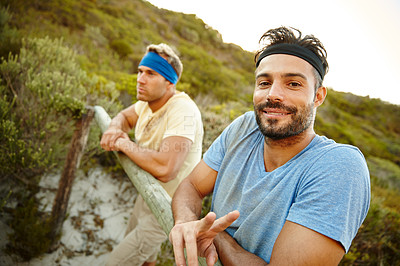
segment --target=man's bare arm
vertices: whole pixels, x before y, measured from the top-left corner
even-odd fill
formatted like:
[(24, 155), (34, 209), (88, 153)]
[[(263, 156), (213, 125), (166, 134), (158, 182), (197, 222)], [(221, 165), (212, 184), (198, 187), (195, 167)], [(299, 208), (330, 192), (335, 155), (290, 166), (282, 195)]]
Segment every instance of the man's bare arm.
[(190, 139), (178, 136), (166, 137), (162, 142), (160, 148), (158, 151), (141, 147), (127, 137), (119, 137), (115, 143), (115, 150), (123, 152), (125, 154), (140, 167), (154, 176), (154, 177), (163, 182), (167, 182), (175, 178), (178, 172), (186, 158), (190, 150), (192, 143)]
[(174, 218), (175, 224), (196, 220), (198, 220), (201, 214), (202, 205), (202, 201), (204, 197), (212, 192), (215, 182), (217, 176), (217, 172), (211, 169), (202, 159), (193, 170), (187, 178), (182, 181), (175, 193), (172, 202), (172, 207)]
[(105, 150), (110, 151), (116, 150), (115, 146), (116, 142), (119, 138), (128, 138), (128, 132), (135, 126), (138, 119), (138, 116), (135, 110), (135, 105), (132, 105), (119, 113), (112, 119), (108, 128), (103, 134), (100, 143), (101, 147)]
[(174, 248), (175, 260), (177, 265), (186, 265), (184, 253), (184, 248), (186, 248), (187, 254), (187, 258), (189, 265), (198, 265), (197, 256), (205, 257), (208, 265), (213, 265), (218, 257), (213, 241), (216, 235), (226, 229), (232, 222), (238, 218), (239, 214), (237, 211), (232, 212), (223, 217), (216, 219), (215, 213), (209, 213), (202, 219), (198, 221), (201, 211), (202, 201), (203, 197), (211, 193), (218, 173), (212, 169), (202, 160), (187, 178), (180, 185), (174, 195), (172, 202), (172, 207), (175, 221), (175, 225), (170, 234), (170, 240)]
[(240, 246), (229, 234), (224, 231), (218, 234), (214, 240), (215, 245), (220, 259), (223, 265), (268, 265), (264, 260), (254, 254), (247, 251)]
[[(274, 245), (269, 265), (338, 265), (344, 254), (344, 249), (338, 242), (327, 237), (312, 230), (295, 223), (287, 221), (284, 225)], [(221, 262), (225, 265), (267, 265), (267, 263), (255, 255), (245, 250), (229, 235), (225, 232), (217, 235), (214, 241)]]
[(111, 120), (109, 127), (104, 133), (100, 143), (102, 148), (109, 151), (121, 151), (140, 167), (151, 174), (156, 178), (163, 182), (167, 182), (175, 178), (178, 172), (187, 156), (193, 141), (184, 137), (176, 136), (165, 138), (162, 142), (158, 151), (153, 150), (140, 147), (133, 141), (129, 137), (127, 133), (137, 124), (138, 116), (135, 110), (135, 104), (122, 111), (115, 117)]
[(310, 229), (295, 223), (288, 221), (286, 221), (274, 245), (270, 262), (273, 265), (338, 265), (345, 252), (344, 249), (340, 243), (328, 237)]

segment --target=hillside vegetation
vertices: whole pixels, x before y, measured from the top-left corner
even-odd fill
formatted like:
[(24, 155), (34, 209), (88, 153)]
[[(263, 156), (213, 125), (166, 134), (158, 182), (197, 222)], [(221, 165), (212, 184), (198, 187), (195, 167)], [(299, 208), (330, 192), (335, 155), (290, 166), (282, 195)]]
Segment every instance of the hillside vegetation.
[[(0, 13), (0, 145), (2, 152), (0, 156), (0, 181), (9, 186), (0, 190), (0, 215), (6, 212), (11, 216), (9, 223), (14, 230), (7, 252), (16, 254), (26, 261), (46, 251), (46, 228), (42, 226), (44, 217), (34, 201), (38, 181), (43, 173), (62, 167), (73, 131), (73, 125), (85, 111), (85, 105), (103, 105), (111, 116), (134, 101), (136, 93), (136, 68), (148, 44), (165, 42), (177, 49), (183, 62), (184, 70), (178, 89), (187, 92), (198, 104), (202, 111), (205, 130), (204, 151), (232, 120), (244, 112), (252, 109), (252, 92), (254, 80), (253, 54), (242, 49), (237, 45), (223, 43), (220, 34), (194, 15), (178, 13), (158, 8), (143, 0), (33, 0), (28, 2), (23, 0), (3, 0)], [(380, 100), (336, 91), (330, 87), (325, 103), (318, 109), (315, 128), (318, 134), (327, 136), (339, 142), (351, 144), (360, 148), (366, 157), (371, 174), (372, 196), (370, 211), (349, 252), (341, 263), (345, 265), (374, 264), (391, 265), (400, 264), (400, 106), (387, 103)], [(93, 126), (82, 168), (97, 162), (116, 168), (114, 160), (98, 148), (99, 131)], [(9, 202), (16, 202), (17, 208), (13, 209), (7, 208)]]

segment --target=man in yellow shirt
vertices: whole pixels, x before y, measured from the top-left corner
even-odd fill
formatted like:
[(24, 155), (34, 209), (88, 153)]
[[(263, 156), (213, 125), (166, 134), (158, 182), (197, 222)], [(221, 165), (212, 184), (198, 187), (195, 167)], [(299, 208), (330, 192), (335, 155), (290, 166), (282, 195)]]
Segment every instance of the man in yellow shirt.
[[(182, 64), (179, 58), (167, 44), (148, 45), (146, 53), (138, 67), (137, 88), (137, 102), (119, 113), (111, 122), (109, 128), (104, 133), (101, 140), (101, 147), (108, 151), (121, 151), (140, 167), (154, 176), (160, 183), (171, 197), (179, 184), (192, 170), (201, 159), (202, 147), (203, 129), (200, 112), (196, 105), (186, 93), (177, 91), (175, 86), (182, 74)], [(158, 252), (162, 243), (168, 238), (139, 194), (134, 209), (128, 223), (125, 237), (119, 245), (110, 254), (107, 265), (155, 265)], [(128, 132), (135, 126), (135, 142), (128, 137)]]

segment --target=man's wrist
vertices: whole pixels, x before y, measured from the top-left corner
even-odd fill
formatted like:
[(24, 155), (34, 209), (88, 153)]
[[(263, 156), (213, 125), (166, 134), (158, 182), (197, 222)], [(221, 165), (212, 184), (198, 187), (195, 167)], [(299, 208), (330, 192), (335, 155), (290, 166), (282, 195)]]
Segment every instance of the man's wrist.
[(176, 220), (175, 222), (174, 220), (174, 225), (176, 225), (181, 224), (186, 222), (187, 221), (180, 220)]
[(135, 146), (133, 146), (130, 140), (123, 138), (118, 138), (115, 143), (115, 145), (119, 151), (125, 152), (127, 151), (134, 152), (135, 150), (134, 151)]
[(174, 219), (174, 225), (182, 224), (185, 223), (190, 222), (197, 221), (200, 219), (194, 215), (191, 217), (187, 216), (183, 218), (180, 218)]
[(112, 121), (109, 125), (107, 130), (121, 130), (122, 132), (122, 130), (121, 126), (120, 126), (116, 124), (113, 124)]

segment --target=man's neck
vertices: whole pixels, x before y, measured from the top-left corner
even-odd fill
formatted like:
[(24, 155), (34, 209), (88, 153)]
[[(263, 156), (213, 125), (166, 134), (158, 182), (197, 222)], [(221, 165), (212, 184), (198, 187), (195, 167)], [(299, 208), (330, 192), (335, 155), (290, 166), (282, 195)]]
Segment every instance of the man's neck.
[(264, 146), (264, 164), (266, 172), (271, 172), (276, 169), (283, 165), (300, 152), (309, 144), (316, 135), (312, 128), (303, 132), (298, 135), (283, 139), (279, 140), (275, 140), (265, 137)]
[(148, 102), (149, 108), (152, 110), (153, 114), (155, 112), (165, 105), (171, 97), (173, 97), (175, 93), (175, 90), (171, 90), (173, 91), (168, 91), (163, 97), (154, 101)]

